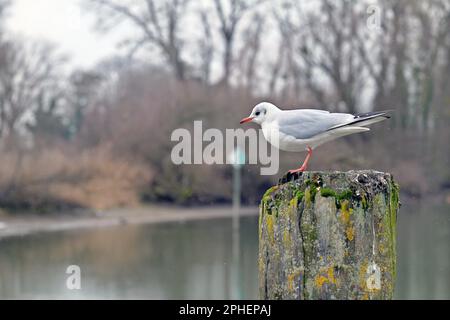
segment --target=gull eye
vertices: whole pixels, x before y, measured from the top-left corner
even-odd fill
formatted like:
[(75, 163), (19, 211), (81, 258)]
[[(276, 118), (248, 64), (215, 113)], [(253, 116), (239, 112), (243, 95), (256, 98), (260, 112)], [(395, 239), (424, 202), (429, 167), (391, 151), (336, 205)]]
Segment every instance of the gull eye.
[(260, 112), (258, 111), (254, 114), (257, 116), (261, 115), (260, 114)]

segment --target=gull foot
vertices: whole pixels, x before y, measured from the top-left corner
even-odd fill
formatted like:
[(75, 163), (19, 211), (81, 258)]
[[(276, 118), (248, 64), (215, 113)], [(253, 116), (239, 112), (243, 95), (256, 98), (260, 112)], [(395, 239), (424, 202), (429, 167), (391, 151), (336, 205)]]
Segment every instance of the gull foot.
[(301, 172), (304, 172), (306, 169), (306, 167), (302, 167), (304, 166), (301, 167), (297, 169), (293, 169), (288, 171), (288, 173), (293, 174)]
[(279, 183), (282, 184), (299, 179), (302, 176), (303, 172), (304, 171), (294, 170), (289, 170), (280, 180), (279, 178)]

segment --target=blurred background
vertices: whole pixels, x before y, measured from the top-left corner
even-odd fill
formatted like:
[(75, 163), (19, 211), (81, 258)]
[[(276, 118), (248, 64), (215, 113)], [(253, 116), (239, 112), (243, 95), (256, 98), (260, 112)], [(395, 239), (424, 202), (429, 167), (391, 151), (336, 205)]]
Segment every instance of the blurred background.
[[(257, 298), (257, 207), (262, 194), (288, 169), (298, 166), (305, 154), (280, 153), (281, 169), (277, 176), (260, 176), (258, 166), (245, 165), (241, 170), (242, 194), (240, 200), (244, 206), (238, 232), (232, 223), (233, 169), (231, 165), (173, 165), (170, 159), (172, 130), (192, 127), (194, 120), (203, 120), (203, 128), (237, 128), (239, 119), (248, 115), (255, 104), (267, 100), (284, 108), (315, 108), (351, 113), (390, 109), (395, 110), (392, 120), (373, 126), (371, 132), (340, 139), (318, 149), (311, 163), (311, 170), (373, 169), (392, 173), (400, 185), (402, 206), (398, 218), (398, 261), (397, 298), (450, 299), (450, 4), (448, 0), (273, 1), (253, 0), (64, 0), (0, 0), (0, 299), (41, 298), (180, 298)], [(82, 273), (82, 290), (66, 289), (66, 267), (78, 264)]]

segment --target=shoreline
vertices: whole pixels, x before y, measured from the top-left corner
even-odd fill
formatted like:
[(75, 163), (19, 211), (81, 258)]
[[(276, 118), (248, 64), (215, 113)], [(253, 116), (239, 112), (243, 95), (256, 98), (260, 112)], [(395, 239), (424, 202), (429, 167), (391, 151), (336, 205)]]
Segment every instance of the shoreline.
[[(122, 208), (100, 211), (93, 213), (86, 212), (79, 214), (55, 214), (43, 217), (35, 214), (26, 214), (19, 216), (0, 216), (0, 240), (4, 238), (27, 235), (44, 232), (54, 232), (81, 229), (87, 229), (104, 228), (118, 226), (146, 224), (171, 223), (214, 219), (229, 218), (233, 217), (233, 210), (231, 206), (197, 207), (188, 208), (168, 206), (159, 206), (150, 205), (134, 208)], [(259, 211), (258, 207), (254, 206), (250, 207), (242, 207), (239, 211), (240, 217), (253, 216), (257, 216)]]

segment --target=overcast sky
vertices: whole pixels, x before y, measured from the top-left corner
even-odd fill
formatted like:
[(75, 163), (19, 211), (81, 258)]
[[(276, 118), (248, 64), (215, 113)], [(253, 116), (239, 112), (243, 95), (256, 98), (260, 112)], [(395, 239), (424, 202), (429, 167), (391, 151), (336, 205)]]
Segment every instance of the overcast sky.
[(9, 18), (7, 21), (7, 27), (15, 33), (34, 38), (47, 40), (58, 45), (61, 51), (70, 55), (72, 63), (74, 67), (90, 67), (103, 58), (108, 56), (114, 53), (119, 38), (118, 34), (101, 35), (94, 31), (94, 18), (81, 9), (79, 5), (79, 0), (13, 0), (13, 5), (9, 11)]

